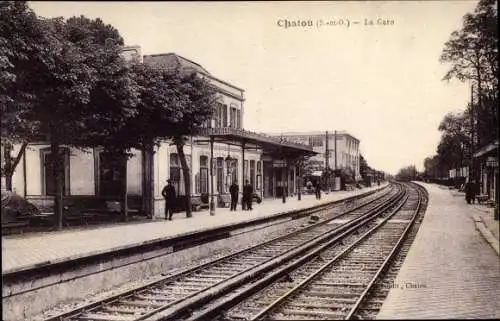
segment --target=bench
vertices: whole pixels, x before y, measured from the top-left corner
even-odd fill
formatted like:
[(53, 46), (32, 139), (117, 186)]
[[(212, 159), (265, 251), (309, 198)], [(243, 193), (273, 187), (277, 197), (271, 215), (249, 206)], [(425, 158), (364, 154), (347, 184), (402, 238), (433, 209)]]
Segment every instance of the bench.
[(191, 198), (191, 202), (192, 210), (195, 211), (195, 212), (200, 210), (202, 206), (202, 201), (200, 196), (195, 196)]
[(9, 232), (20, 231), (18, 232), (23, 233), (23, 229), (28, 227), (30, 223), (26, 220), (22, 220), (24, 221), (18, 221), (2, 222), (2, 234), (9, 234)]
[(489, 199), (488, 195), (484, 195), (484, 194), (482, 195), (478, 195), (476, 196), (476, 200), (477, 200), (479, 204), (483, 203), (489, 200)]
[[(103, 211), (105, 212), (112, 213), (117, 213), (121, 214), (121, 203), (117, 201), (106, 201), (106, 211)], [(127, 213), (130, 215), (138, 215), (140, 212), (140, 210), (136, 209), (127, 208)], [(104, 213), (102, 211), (98, 213)]]
[(218, 200), (218, 207), (222, 207), (224, 208), (229, 206), (231, 201), (231, 198), (229, 194), (221, 194), (223, 195), (218, 195), (217, 202)]

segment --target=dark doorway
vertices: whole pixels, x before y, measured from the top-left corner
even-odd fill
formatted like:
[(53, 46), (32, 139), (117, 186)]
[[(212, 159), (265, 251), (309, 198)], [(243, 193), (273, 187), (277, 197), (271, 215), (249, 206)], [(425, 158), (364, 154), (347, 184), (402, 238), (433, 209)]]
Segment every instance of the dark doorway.
[(122, 188), (123, 177), (126, 173), (126, 164), (125, 160), (121, 159), (109, 154), (105, 153), (99, 153), (99, 195), (106, 197), (121, 197), (123, 186)]

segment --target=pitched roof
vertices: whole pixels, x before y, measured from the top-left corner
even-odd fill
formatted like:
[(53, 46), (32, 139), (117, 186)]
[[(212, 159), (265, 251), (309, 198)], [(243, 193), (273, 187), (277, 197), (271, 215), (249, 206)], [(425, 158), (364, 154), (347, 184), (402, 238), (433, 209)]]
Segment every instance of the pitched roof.
[(195, 62), (174, 53), (164, 53), (161, 54), (144, 55), (143, 60), (145, 64), (151, 64), (164, 67), (168, 69), (174, 69), (178, 68), (184, 71), (195, 71), (204, 74), (211, 75), (208, 71), (200, 65)]

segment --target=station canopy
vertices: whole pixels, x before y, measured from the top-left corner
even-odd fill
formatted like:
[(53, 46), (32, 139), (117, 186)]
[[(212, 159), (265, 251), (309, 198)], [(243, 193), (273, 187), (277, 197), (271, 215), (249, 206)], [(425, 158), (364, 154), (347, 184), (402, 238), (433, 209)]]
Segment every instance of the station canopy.
[(493, 153), (498, 151), (498, 140), (496, 141), (485, 146), (484, 146), (476, 152), (473, 156), (475, 158), (485, 156), (492, 155)]
[(311, 146), (287, 141), (282, 137), (276, 137), (235, 128), (227, 127), (220, 128), (202, 128), (198, 130), (197, 135), (202, 136), (207, 136), (213, 139), (214, 142), (223, 143), (234, 145), (243, 146), (247, 149), (262, 149), (263, 153), (275, 156), (285, 156), (291, 158), (297, 158), (303, 156), (312, 156), (318, 154), (312, 148)]

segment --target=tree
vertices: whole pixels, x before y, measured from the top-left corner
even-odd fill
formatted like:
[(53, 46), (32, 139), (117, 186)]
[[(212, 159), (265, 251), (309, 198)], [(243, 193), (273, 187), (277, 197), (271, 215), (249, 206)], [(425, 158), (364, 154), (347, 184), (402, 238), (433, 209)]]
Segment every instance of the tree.
[(212, 116), (217, 97), (214, 90), (205, 79), (199, 77), (196, 73), (184, 74), (179, 73), (181, 80), (180, 92), (186, 99), (184, 104), (177, 104), (176, 115), (172, 134), (174, 143), (177, 149), (183, 173), (186, 190), (186, 216), (191, 217), (192, 208), (191, 201), (191, 177), (190, 172), (183, 149), (186, 142), (186, 136), (195, 134), (197, 129), (201, 127), (204, 122)]
[[(60, 152), (63, 145), (81, 148), (105, 145), (108, 134), (134, 112), (135, 95), (134, 87), (128, 76), (126, 67), (119, 54), (123, 41), (116, 30), (112, 26), (103, 24), (99, 19), (91, 20), (84, 17), (72, 18), (65, 21), (61, 18), (51, 19), (37, 18), (26, 5), (10, 4), (5, 24), (17, 33), (9, 43), (15, 42), (28, 43), (36, 37), (36, 45), (23, 56), (18, 53), (24, 48), (14, 48), (7, 54), (12, 58), (6, 69), (16, 78), (15, 86), (11, 86), (4, 96), (11, 105), (6, 106), (8, 117), (13, 121), (5, 132), (5, 136), (14, 139), (22, 139), (25, 143), (32, 139), (31, 132), (35, 132), (43, 139), (48, 139), (50, 143), (52, 168), (56, 188), (54, 202), (55, 215), (58, 228), (62, 228), (62, 165)], [(15, 22), (29, 20), (30, 24), (20, 24)]]
[(476, 118), (475, 122), (478, 146), (488, 143), (495, 138), (498, 131), (498, 40), (497, 9), (496, 0), (480, 0), (473, 13), (466, 14), (463, 19), (463, 25), (461, 29), (452, 33), (449, 40), (445, 44), (440, 60), (444, 63), (452, 63), (451, 68), (444, 77), (445, 81), (456, 78), (462, 81), (472, 81), (475, 85), (475, 91), (476, 103), (469, 106), (470, 112)]
[(470, 157), (470, 136), (467, 134), (470, 129), (469, 123), (465, 113), (449, 113), (442, 120), (438, 128), (442, 133), (441, 139), (437, 149), (437, 152), (439, 156), (439, 163), (447, 170), (453, 168), (458, 170), (465, 165), (465, 160)]
[[(66, 41), (60, 32), (63, 25), (61, 19), (47, 20), (38, 19), (25, 3), (16, 3), (9, 2), (1, 4), (2, 22), (2, 35), (8, 35), (2, 39), (2, 110), (5, 114), (8, 123), (1, 136), (10, 139), (7, 143), (22, 140), (24, 144), (32, 138), (31, 133), (45, 134), (51, 140), (52, 162), (56, 184), (55, 211), (61, 228), (62, 214), (62, 196), (59, 154), (59, 146), (65, 133), (58, 124), (64, 116), (64, 110), (83, 104), (88, 100), (87, 84), (92, 81), (92, 76), (87, 68), (82, 68), (83, 57)], [(7, 175), (11, 176), (14, 170), (7, 159)], [(5, 156), (10, 158), (10, 151), (7, 147)], [(74, 112), (70, 117), (75, 116), (79, 112)]]
[[(179, 157), (184, 178), (186, 196), (185, 200), (187, 217), (191, 217), (191, 177), (184, 150), (186, 142), (186, 136), (195, 134), (197, 129), (212, 115), (214, 104), (216, 100), (215, 92), (208, 82), (195, 74), (186, 74), (179, 70), (173, 70), (158, 68), (154, 65), (136, 64), (133, 67), (134, 79), (140, 88), (140, 101), (137, 107), (137, 113), (126, 122), (115, 134), (111, 135), (109, 145), (115, 145), (134, 146), (145, 151), (147, 155), (152, 155), (154, 145), (159, 145), (163, 140), (171, 139), (176, 146)], [(152, 181), (147, 184), (147, 195), (152, 197)], [(148, 157), (149, 163), (146, 167), (147, 172), (152, 170), (152, 157)]]
[[(34, 90), (31, 80), (44, 65), (44, 53), (48, 48), (48, 43), (43, 26), (24, 1), (6, 1), (0, 3), (0, 90), (1, 124), (1, 144), (3, 148), (4, 161), (1, 175), (6, 177), (6, 190), (12, 190), (12, 176), (26, 148), (28, 142), (35, 137), (39, 123), (26, 121), (25, 117), (29, 112), (34, 100)], [(13, 144), (21, 143), (21, 147), (16, 156), (12, 156)]]
[(411, 166), (407, 166), (400, 169), (396, 175), (396, 179), (404, 181), (409, 181), (417, 179), (418, 173), (415, 166), (413, 165), (409, 165)]
[(433, 155), (435, 156), (425, 158), (424, 161), (424, 176), (429, 179), (439, 179), (443, 177), (447, 176), (441, 165), (439, 155)]
[[(187, 200), (190, 204), (190, 180), (189, 169), (183, 152), (184, 136), (192, 134), (211, 115), (215, 94), (208, 82), (194, 74), (156, 70), (135, 64), (127, 64), (120, 56), (123, 40), (115, 28), (105, 24), (99, 19), (89, 19), (83, 16), (70, 18), (66, 22), (63, 18), (49, 19), (37, 18), (24, 2), (1, 2), (0, 7), (2, 34), (0, 41), (0, 100), (3, 114), (2, 127), (2, 140), (29, 142), (36, 135), (50, 142), (56, 190), (54, 204), (58, 228), (62, 228), (62, 175), (60, 145), (81, 148), (103, 146), (105, 151), (125, 161), (131, 148), (138, 148), (147, 154), (148, 171), (152, 171), (152, 154), (154, 144), (167, 137), (173, 138), (180, 155), (186, 184)], [(123, 183), (123, 212), (126, 220), (126, 179)], [(8, 162), (10, 170), (18, 162), (17, 158), (12, 162)], [(152, 190), (146, 189), (146, 195), (152, 199)], [(187, 216), (191, 215), (191, 204), (187, 208)]]
[(360, 175), (364, 181), (367, 177), (368, 172), (370, 169), (370, 168), (367, 163), (366, 160), (363, 155), (360, 154)]

